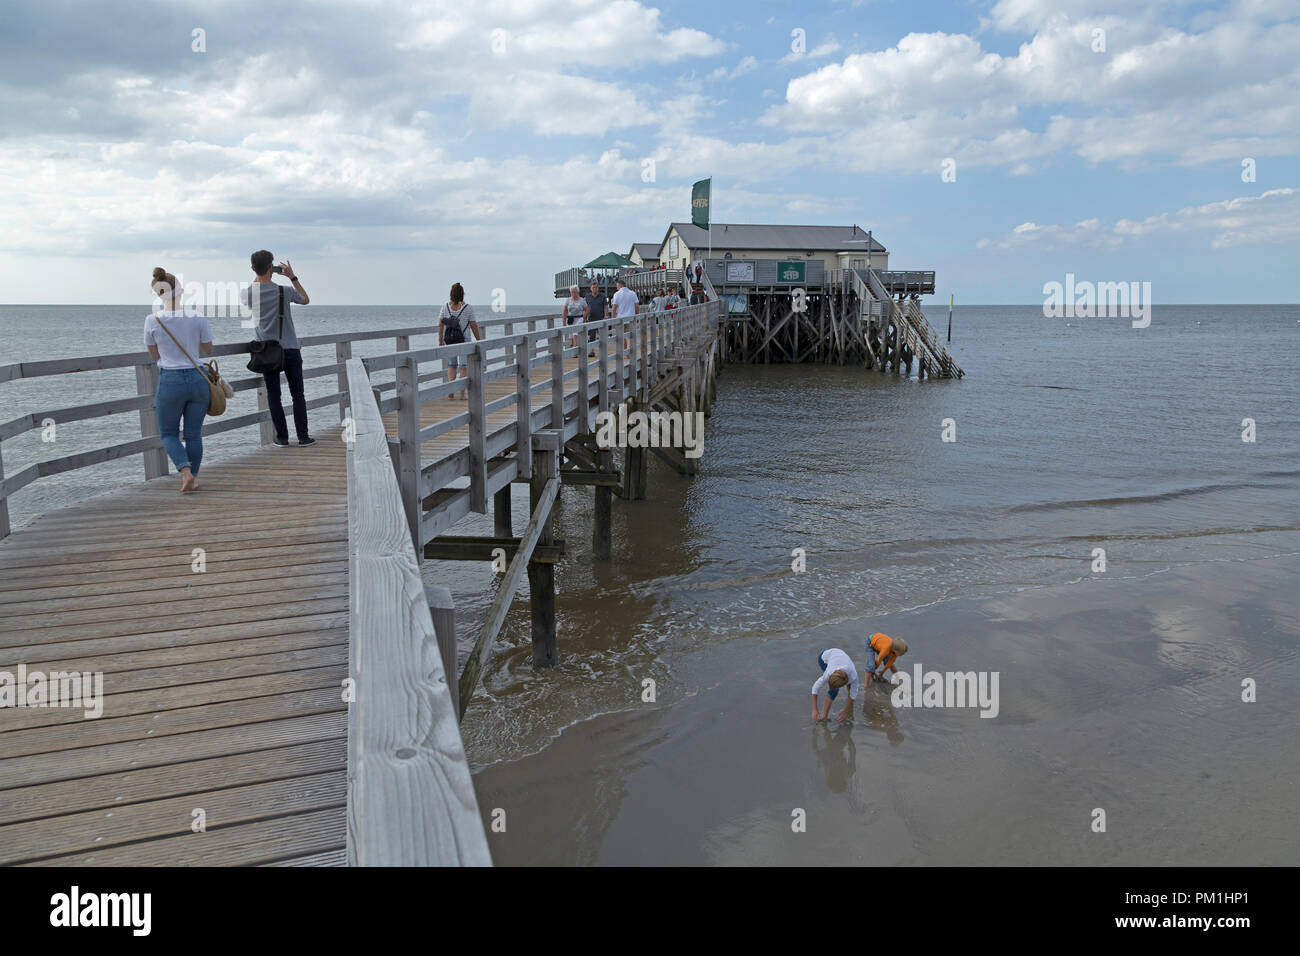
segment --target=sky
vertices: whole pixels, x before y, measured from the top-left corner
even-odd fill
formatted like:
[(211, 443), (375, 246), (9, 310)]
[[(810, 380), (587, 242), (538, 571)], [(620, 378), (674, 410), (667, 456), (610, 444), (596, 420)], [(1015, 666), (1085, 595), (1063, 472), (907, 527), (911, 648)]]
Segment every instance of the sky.
[(849, 224), (870, 228), (890, 251), (890, 268), (936, 270), (939, 302), (1040, 304), (1049, 281), (1150, 282), (1153, 302), (1300, 302), (1300, 1), (1284, 0), (1097, 2), (1093, 0), (825, 0), (821, 3), (600, 0), (294, 0), (221, 2), (6, 0), (0, 7), (0, 303), (150, 303), (149, 274), (158, 264), (191, 283), (247, 281), (249, 253), (261, 247), (290, 260), (316, 303), (440, 305), (452, 281), (463, 282), (469, 302), (548, 303), (555, 272), (638, 241), (660, 241), (670, 221), (689, 219), (691, 182), (712, 175), (715, 222)]

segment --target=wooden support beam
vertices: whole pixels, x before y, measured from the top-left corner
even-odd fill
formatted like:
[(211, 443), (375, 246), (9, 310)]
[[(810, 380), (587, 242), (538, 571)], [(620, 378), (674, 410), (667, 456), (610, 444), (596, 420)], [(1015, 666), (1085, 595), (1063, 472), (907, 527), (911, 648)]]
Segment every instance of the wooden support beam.
[[(533, 504), (533, 516), (524, 537), (534, 536), (528, 550), (537, 544), (549, 546), (555, 543), (551, 504), (559, 495), (559, 453), (563, 443), (562, 430), (551, 430), (535, 434), (533, 448), (534, 460), (530, 499)], [(554, 565), (542, 563), (528, 563), (530, 598), (531, 630), (534, 667), (554, 666), (558, 661), (556, 630)], [(524, 553), (522, 546), (519, 555)]]
[[(508, 560), (513, 559), (521, 545), (522, 539), (514, 537), (487, 537), (442, 535), (425, 544), (424, 553), (425, 559), (492, 562), (495, 558), (497, 550), (504, 550)], [(530, 560), (537, 562), (555, 563), (565, 555), (565, 543), (563, 539), (557, 539), (552, 545), (538, 545), (534, 547)]]
[(560, 475), (563, 485), (588, 486), (616, 488), (622, 485), (624, 481), (623, 475), (616, 468), (608, 471), (596, 470), (562, 469)]
[[(534, 580), (534, 568), (550, 582), (551, 632), (552, 655), (554, 651), (554, 613), (553, 566), (548, 564), (531, 564), (530, 559), (537, 544), (554, 545), (553, 535), (548, 533), (551, 526), (551, 510), (559, 489), (559, 481), (547, 468), (547, 461), (554, 461), (555, 453), (541, 452), (534, 463), (534, 483), (533, 511), (518, 548), (502, 580), (479, 635), (469, 655), (459, 680), (459, 713), (462, 718), (476, 688), (488, 655), (527, 567), (534, 608), (538, 602), (537, 584)], [(534, 612), (534, 639), (536, 643), (536, 612)]]

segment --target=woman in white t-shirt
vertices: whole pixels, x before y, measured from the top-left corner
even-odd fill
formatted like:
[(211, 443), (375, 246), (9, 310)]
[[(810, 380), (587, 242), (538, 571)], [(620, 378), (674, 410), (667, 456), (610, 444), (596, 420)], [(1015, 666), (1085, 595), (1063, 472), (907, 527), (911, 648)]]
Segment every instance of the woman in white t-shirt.
[(197, 489), (197, 479), (203, 452), (201, 431), (210, 401), (210, 387), (207, 379), (197, 367), (198, 357), (213, 352), (213, 335), (206, 319), (199, 311), (183, 309), (181, 300), (183, 293), (174, 276), (160, 267), (153, 270), (152, 289), (162, 301), (163, 308), (145, 318), (144, 341), (150, 355), (158, 362), (159, 376), (155, 399), (157, 423), (162, 443), (170, 459), (182, 477), (181, 493), (188, 493)]

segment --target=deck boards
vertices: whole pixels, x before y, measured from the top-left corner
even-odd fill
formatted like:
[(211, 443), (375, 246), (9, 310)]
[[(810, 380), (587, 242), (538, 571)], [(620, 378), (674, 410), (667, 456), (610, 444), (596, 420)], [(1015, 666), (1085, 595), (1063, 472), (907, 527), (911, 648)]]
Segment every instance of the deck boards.
[[(230, 457), (208, 456), (196, 495), (180, 496), (176, 475), (124, 487), (41, 517), (0, 543), (0, 670), (103, 672), (104, 716), (86, 720), (79, 708), (0, 709), (0, 864), (143, 865), (343, 865), (346, 861), (346, 709), (340, 686), (348, 667), (348, 533), (346, 450), (338, 427), (318, 430), (318, 444), (308, 448), (255, 447)], [(447, 461), (467, 449), (466, 426), (423, 443), (422, 465)], [(421, 426), (464, 412), (465, 400), (439, 399), (421, 406)], [(486, 402), (513, 393), (516, 378), (511, 374), (486, 384)], [(513, 404), (489, 415), (488, 434), (517, 420)], [(191, 832), (191, 812), (200, 807), (207, 813), (207, 832)], [(195, 546), (206, 551), (206, 571), (190, 569)], [(532, 395), (533, 410), (550, 405), (550, 389)], [(595, 360), (590, 360), (589, 403), (595, 402)], [(535, 384), (549, 380), (549, 365), (532, 370)], [(567, 397), (577, 393), (576, 375), (565, 380)], [(394, 414), (385, 425), (395, 435)]]
[[(209, 455), (195, 495), (180, 496), (176, 475), (119, 489), (38, 519), (0, 543), (0, 669), (100, 671), (104, 674), (103, 717), (86, 720), (79, 708), (28, 708), (0, 710), (0, 863), (184, 864), (263, 863), (310, 857), (334, 860), (345, 848), (346, 709), (339, 687), (347, 669), (347, 520), (345, 447), (336, 428), (320, 431), (315, 447), (256, 447), (225, 460)], [(207, 832), (191, 832), (192, 810), (205, 810)], [(206, 549), (206, 571), (190, 569), (194, 547)]]

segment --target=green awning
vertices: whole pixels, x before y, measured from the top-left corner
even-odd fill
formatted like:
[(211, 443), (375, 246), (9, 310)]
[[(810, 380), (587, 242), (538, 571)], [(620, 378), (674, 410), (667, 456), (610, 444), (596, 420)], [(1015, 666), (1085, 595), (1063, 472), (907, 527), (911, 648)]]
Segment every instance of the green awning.
[(631, 260), (615, 252), (611, 251), (601, 256), (582, 266), (583, 269), (609, 269), (627, 267), (635, 265)]

